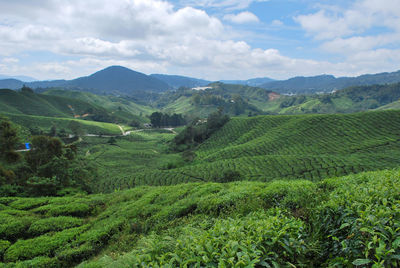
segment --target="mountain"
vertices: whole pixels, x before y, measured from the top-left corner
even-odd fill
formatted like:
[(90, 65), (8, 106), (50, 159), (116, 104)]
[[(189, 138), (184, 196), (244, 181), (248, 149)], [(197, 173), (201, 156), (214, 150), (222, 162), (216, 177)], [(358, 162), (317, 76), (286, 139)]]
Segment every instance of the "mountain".
[(161, 92), (170, 88), (166, 83), (155, 78), (129, 69), (121, 66), (112, 66), (85, 77), (78, 78), (67, 82), (67, 87), (74, 88), (86, 89), (96, 93), (114, 93), (126, 95), (130, 95), (136, 91), (150, 91)]
[(281, 81), (275, 81), (264, 83), (260, 87), (278, 92), (284, 94), (301, 94), (324, 93), (352, 86), (356, 86), (380, 84), (387, 84), (400, 82), (400, 71), (389, 73), (368, 74), (355, 77), (341, 77), (337, 78), (331, 75), (322, 75), (310, 77), (296, 77)]
[(0, 88), (3, 89), (21, 89), (24, 84), (25, 83), (21, 81), (16, 79), (2, 79), (4, 80), (0, 80)]
[(15, 76), (1, 75), (0, 73), (0, 80), (7, 79), (15, 79), (25, 82), (30, 82), (37, 81), (37, 79), (27, 76)]
[(166, 83), (171, 87), (175, 89), (179, 88), (180, 87), (187, 87), (191, 88), (196, 87), (200, 87), (208, 85), (208, 84), (212, 82), (210, 81), (188, 77), (176, 75), (155, 74), (151, 74), (150, 76), (151, 76)]
[(22, 87), (23, 84), (34, 89), (41, 88), (62, 87), (68, 89), (73, 89), (85, 91), (89, 91), (94, 93), (101, 94), (131, 95), (136, 92), (144, 91), (161, 92), (170, 89), (170, 86), (164, 82), (155, 78), (129, 69), (121, 66), (111, 66), (86, 77), (82, 77), (72, 80), (35, 81), (27, 83), (17, 80), (0, 80), (0, 88), (18, 89)]
[(276, 81), (272, 79), (267, 77), (263, 77), (265, 78), (256, 78), (245, 80), (220, 80), (220, 82), (228, 84), (237, 84), (250, 86), (257, 87), (264, 84), (274, 81)]

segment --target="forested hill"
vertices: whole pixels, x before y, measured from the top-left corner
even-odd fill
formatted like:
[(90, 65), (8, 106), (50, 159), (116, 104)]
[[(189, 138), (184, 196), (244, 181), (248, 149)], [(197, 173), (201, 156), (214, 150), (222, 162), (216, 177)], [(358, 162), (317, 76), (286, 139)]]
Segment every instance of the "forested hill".
[[(396, 83), (394, 84), (364, 86), (358, 86), (350, 87), (331, 93), (324, 94), (302, 95), (289, 96), (281, 95), (278, 98), (271, 102), (261, 102), (257, 103), (259, 108), (266, 112), (282, 114), (326, 113), (350, 113), (375, 109), (395, 109), (399, 106), (395, 104), (400, 98), (400, 83)], [(394, 105), (390, 105), (393, 101)]]
[(334, 90), (337, 90), (352, 86), (356, 86), (380, 84), (387, 84), (400, 82), (400, 71), (396, 71), (398, 72), (371, 74), (367, 74), (356, 77), (341, 77), (337, 78), (331, 75), (323, 75), (311, 77), (296, 77), (281, 81), (272, 81), (259, 86), (263, 88), (285, 94), (291, 93), (296, 94), (309, 94), (321, 92), (330, 92)]
[(18, 80), (0, 80), (0, 88), (18, 89), (25, 85), (32, 88), (44, 88), (61, 87), (69, 89), (88, 91), (99, 94), (108, 94), (131, 95), (136, 92), (140, 91), (161, 92), (170, 89), (170, 86), (162, 81), (150, 76), (129, 69), (121, 66), (112, 66), (85, 77), (82, 77), (72, 80), (35, 81), (26, 83)]

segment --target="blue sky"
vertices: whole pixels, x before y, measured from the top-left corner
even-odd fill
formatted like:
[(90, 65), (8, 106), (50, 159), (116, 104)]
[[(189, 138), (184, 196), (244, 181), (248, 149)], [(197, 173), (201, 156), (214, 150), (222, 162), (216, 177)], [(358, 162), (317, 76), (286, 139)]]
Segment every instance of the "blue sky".
[(213, 80), (226, 79), (245, 79), (257, 77), (269, 77), (277, 79), (324, 74), (332, 74), (336, 76), (355, 76), (361, 74), (400, 70), (400, 5), (398, 0), (370, 0), (338, 1), (324, 0), (317, 1), (305, 0), (133, 0), (35, 0), (0, 0), (0, 74), (33, 76), (39, 79), (69, 79), (89, 74), (111, 65), (121, 65), (147, 74), (154, 73), (177, 74)]

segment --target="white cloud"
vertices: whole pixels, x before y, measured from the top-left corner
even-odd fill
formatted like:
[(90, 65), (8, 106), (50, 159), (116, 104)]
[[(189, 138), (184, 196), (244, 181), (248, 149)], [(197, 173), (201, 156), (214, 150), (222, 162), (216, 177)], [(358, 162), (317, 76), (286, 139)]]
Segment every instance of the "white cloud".
[(19, 62), (19, 59), (10, 57), (6, 57), (7, 58), (3, 58), (1, 61), (2, 63), (7, 64), (15, 64)]
[(228, 14), (224, 16), (224, 19), (228, 21), (230, 21), (234, 23), (239, 24), (254, 23), (259, 22), (259, 21), (258, 17), (254, 14), (250, 12), (246, 11), (236, 14)]
[(219, 8), (229, 10), (240, 10), (247, 9), (252, 3), (257, 2), (267, 2), (270, 0), (181, 0), (182, 5), (188, 5), (198, 7), (204, 7)]
[(279, 27), (283, 25), (284, 23), (282, 21), (278, 20), (273, 20), (271, 23), (271, 25), (275, 27)]
[(397, 48), (400, 43), (400, 10), (398, 0), (358, 0), (345, 9), (338, 6), (319, 6), (319, 10), (314, 13), (306, 15), (301, 15), (294, 18), (310, 36), (321, 43), (321, 50), (343, 57), (343, 62), (347, 62), (349, 70), (353, 66), (366, 72), (370, 72), (382, 70), (391, 70), (399, 68), (393, 59), (397, 58), (399, 52)]
[[(73, 78), (88, 74), (111, 65), (121, 65), (146, 73), (161, 73), (178, 74), (210, 79), (241, 79), (259, 76), (270, 76), (276, 78), (286, 78), (296, 75), (316, 75), (322, 72), (343, 75), (359, 74), (360, 70), (367, 72), (384, 69), (391, 70), (398, 68), (397, 61), (390, 59), (389, 55), (398, 51), (382, 47), (388, 44), (397, 44), (399, 39), (395, 33), (399, 33), (398, 11), (393, 4), (397, 1), (383, 0), (369, 0), (359, 1), (349, 10), (323, 8), (313, 14), (298, 16), (296, 19), (309, 34), (320, 41), (324, 50), (333, 53), (340, 53), (346, 57), (338, 63), (287, 57), (278, 50), (271, 48), (262, 49), (252, 47), (249, 43), (242, 41), (238, 32), (235, 36), (228, 31), (235, 31), (197, 6), (221, 8), (235, 14), (224, 18), (237, 23), (257, 22), (258, 18), (252, 13), (246, 11), (237, 13), (233, 11), (247, 8), (251, 3), (263, 1), (245, 0), (201, 0), (190, 6), (177, 8), (167, 1), (157, 0), (72, 0), (64, 1), (48, 0), (36, 1), (24, 0), (0, 1), (0, 55), (4, 58), (19, 58), (20, 62), (5, 64), (4, 59), (0, 65), (0, 71), (16, 75), (24, 74), (40, 78)], [(45, 51), (54, 56), (54, 60), (23, 62), (22, 54), (32, 54), (38, 51)], [(389, 28), (393, 33), (377, 35), (358, 35), (376, 25)], [(61, 55), (75, 60), (57, 60), (57, 55)], [(279, 21), (273, 21), (272, 25), (279, 26), (283, 23)], [(377, 4), (385, 1), (386, 8)]]

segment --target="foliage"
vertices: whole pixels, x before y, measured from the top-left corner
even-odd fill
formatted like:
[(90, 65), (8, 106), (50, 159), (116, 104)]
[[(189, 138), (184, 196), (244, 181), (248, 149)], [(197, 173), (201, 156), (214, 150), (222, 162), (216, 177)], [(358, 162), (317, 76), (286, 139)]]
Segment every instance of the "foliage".
[(345, 177), (328, 179), (318, 183), (303, 180), (270, 182), (196, 183), (157, 187), (138, 187), (130, 190), (101, 195), (66, 197), (26, 198), (0, 198), (0, 257), (2, 252), (4, 265), (29, 265), (53, 267), (70, 267), (83, 262), (80, 267), (195, 266), (249, 267), (273, 267), (282, 266), (311, 267), (348, 266), (366, 264), (378, 267), (398, 266), (399, 245), (400, 199), (398, 188), (400, 181), (400, 170), (360, 173)]
[(175, 127), (184, 125), (186, 123), (184, 119), (181, 114), (177, 114), (175, 113), (171, 115), (158, 112), (154, 112), (149, 116), (152, 126), (157, 127)]
[(14, 150), (15, 150), (18, 144), (19, 140), (16, 127), (8, 120), (4, 118), (0, 117), (0, 153), (0, 157), (7, 161), (8, 162), (16, 162), (19, 158), (18, 154), (16, 154)]
[(174, 138), (172, 146), (174, 150), (178, 150), (178, 151), (182, 150), (181, 148), (187, 149), (192, 147), (203, 142), (207, 139), (216, 131), (220, 128), (230, 120), (229, 116), (224, 114), (222, 108), (215, 112), (210, 114), (205, 122), (195, 120)]

